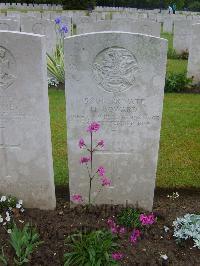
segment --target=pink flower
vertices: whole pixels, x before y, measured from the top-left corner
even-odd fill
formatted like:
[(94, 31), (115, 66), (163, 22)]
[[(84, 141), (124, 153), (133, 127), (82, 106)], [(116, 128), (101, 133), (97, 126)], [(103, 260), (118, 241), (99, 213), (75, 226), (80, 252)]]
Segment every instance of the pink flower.
[(81, 157), (80, 162), (81, 164), (86, 163), (87, 163), (91, 160), (90, 157)]
[(101, 147), (102, 149), (104, 146), (104, 140), (100, 140), (97, 145)]
[(138, 229), (134, 229), (130, 237), (130, 242), (135, 244), (140, 236), (141, 234), (141, 233)]
[(82, 148), (85, 146), (85, 142), (84, 142), (83, 138), (80, 138), (79, 143), (79, 147)]
[(114, 252), (113, 254), (112, 252), (112, 258), (117, 261), (121, 260), (122, 258), (123, 260), (124, 255), (122, 253), (118, 252)]
[(103, 177), (105, 174), (105, 168), (101, 166), (100, 166), (97, 171), (100, 177), (101, 175)]
[(123, 234), (127, 232), (126, 231), (125, 227), (120, 227), (119, 230), (119, 234)]
[(91, 133), (93, 132), (97, 132), (99, 130), (100, 126), (100, 124), (96, 122), (93, 122), (88, 126), (87, 131)]
[(113, 219), (109, 218), (107, 221), (108, 226), (110, 227), (114, 227), (115, 225), (115, 223)]
[(75, 194), (71, 196), (71, 200), (76, 203), (80, 203), (83, 202), (82, 196), (79, 194)]
[(155, 218), (154, 214), (147, 215), (143, 214), (141, 214), (140, 217), (140, 221), (142, 224), (143, 225), (150, 225), (154, 223), (155, 223)]
[(101, 178), (102, 187), (103, 186), (110, 186), (111, 184), (111, 180), (108, 178), (104, 176)]
[(115, 225), (110, 228), (110, 229), (113, 234), (117, 234), (118, 232), (118, 227)]

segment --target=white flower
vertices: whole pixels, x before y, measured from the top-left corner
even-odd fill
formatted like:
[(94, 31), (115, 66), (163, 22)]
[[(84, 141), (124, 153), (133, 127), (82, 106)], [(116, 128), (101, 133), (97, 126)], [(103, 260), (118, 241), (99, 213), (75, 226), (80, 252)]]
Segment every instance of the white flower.
[(20, 209), (21, 208), (21, 204), (17, 203), (16, 206), (16, 208)]
[(6, 196), (2, 196), (0, 202), (5, 202), (6, 200)]
[(3, 219), (1, 215), (0, 216), (0, 223), (4, 222), (3, 221)]
[(170, 230), (169, 227), (165, 226), (164, 227), (164, 231), (167, 232)]
[(161, 254), (160, 257), (165, 260), (169, 259), (167, 258), (169, 257), (165, 254)]
[(19, 200), (18, 202), (21, 206), (23, 204), (23, 200)]
[(12, 230), (10, 229), (8, 229), (7, 232), (9, 234), (11, 234)]
[(10, 213), (6, 212), (6, 216), (5, 220), (8, 222), (10, 222), (11, 219), (9, 214)]

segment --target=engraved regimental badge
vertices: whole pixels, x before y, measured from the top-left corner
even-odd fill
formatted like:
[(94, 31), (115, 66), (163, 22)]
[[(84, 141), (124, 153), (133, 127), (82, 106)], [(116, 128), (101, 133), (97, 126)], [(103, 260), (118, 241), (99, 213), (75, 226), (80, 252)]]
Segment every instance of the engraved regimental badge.
[(0, 88), (6, 89), (7, 88), (11, 85), (13, 84), (16, 79), (16, 63), (14, 58), (12, 54), (5, 48), (1, 46), (0, 47)]
[(95, 79), (98, 84), (104, 91), (111, 92), (121, 92), (125, 91), (129, 89), (134, 85), (135, 79), (135, 74), (138, 70), (138, 65), (136, 57), (128, 50), (124, 48), (116, 47), (112, 47), (104, 50), (97, 55), (93, 63), (93, 74)]

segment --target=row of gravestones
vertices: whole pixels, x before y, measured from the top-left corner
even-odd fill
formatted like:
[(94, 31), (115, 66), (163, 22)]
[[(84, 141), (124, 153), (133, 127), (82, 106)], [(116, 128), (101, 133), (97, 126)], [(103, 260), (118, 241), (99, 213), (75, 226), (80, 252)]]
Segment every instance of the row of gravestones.
[[(44, 35), (46, 36), (47, 50), (47, 52), (51, 54), (55, 48), (56, 47), (57, 37), (58, 32), (56, 31), (55, 24), (54, 20), (46, 19), (42, 19), (31, 16), (24, 16), (16, 17), (12, 17), (0, 18), (0, 30), (13, 31), (18, 31), (37, 34)], [(68, 29), (68, 33), (66, 33), (66, 36), (71, 36), (72, 25), (70, 17), (63, 16), (62, 19), (63, 23), (67, 25)]]
[[(77, 143), (80, 136), (87, 139), (85, 128), (92, 121), (99, 122), (101, 126), (100, 137), (104, 139), (106, 144), (105, 149), (95, 155), (94, 168), (102, 164), (107, 170), (107, 175), (112, 179), (112, 186), (102, 191), (95, 203), (120, 204), (133, 204), (148, 210), (152, 209), (159, 144), (167, 54), (167, 41), (153, 36), (121, 32), (103, 32), (75, 36), (65, 39), (66, 100), (67, 112), (67, 134), (70, 194), (79, 193), (86, 199), (88, 194), (88, 180), (87, 173), (79, 164), (79, 152)], [(56, 205), (53, 170), (48, 95), (46, 61), (45, 37), (27, 33), (0, 31), (0, 182), (0, 194), (10, 194), (24, 200), (25, 207), (45, 209), (54, 209)], [(94, 182), (92, 195), (95, 194), (97, 184)]]
[(62, 5), (58, 5), (44, 4), (34, 4), (28, 3), (30, 4), (22, 3), (24, 4), (20, 3), (0, 3), (0, 9), (7, 9), (11, 8), (24, 9), (33, 9), (50, 10), (58, 10), (62, 9)]
[[(112, 179), (112, 186), (101, 193), (96, 203), (119, 204), (131, 203), (151, 211), (153, 201), (161, 122), (167, 54), (167, 41), (156, 37), (146, 35), (121, 32), (101, 32), (74, 36), (65, 40), (66, 95), (67, 117), (67, 133), (70, 194), (79, 193), (86, 199), (88, 194), (88, 181), (87, 174), (79, 164), (79, 152), (77, 146), (77, 142), (80, 136), (87, 139), (85, 128), (88, 123), (96, 121), (101, 124), (101, 137), (106, 141), (106, 148), (95, 156), (96, 167), (103, 164), (107, 170), (107, 175)], [(54, 209), (56, 204), (53, 170), (47, 82), (45, 37), (26, 33), (1, 31), (0, 36), (0, 179), (0, 194), (10, 194), (24, 200), (26, 207), (45, 209)], [(200, 31), (195, 28), (196, 36), (194, 38), (197, 49), (195, 60), (199, 51), (198, 40)], [(94, 184), (93, 189), (94, 195), (98, 184)]]

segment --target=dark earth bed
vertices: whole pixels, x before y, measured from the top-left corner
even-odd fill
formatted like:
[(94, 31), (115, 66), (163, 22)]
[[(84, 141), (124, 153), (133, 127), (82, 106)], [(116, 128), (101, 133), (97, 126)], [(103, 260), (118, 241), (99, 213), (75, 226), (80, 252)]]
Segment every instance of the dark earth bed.
[[(200, 265), (200, 250), (192, 247), (193, 243), (190, 241), (181, 246), (177, 245), (172, 235), (172, 222), (178, 217), (188, 213), (200, 214), (200, 191), (188, 190), (183, 190), (179, 191), (180, 197), (174, 201), (169, 199), (167, 195), (172, 193), (172, 191), (161, 190), (157, 190), (155, 194), (153, 211), (157, 214), (158, 219), (157, 223), (149, 228), (136, 245), (131, 245), (126, 234), (119, 242), (121, 247), (120, 251), (126, 255), (120, 265), (196, 265)], [(67, 192), (62, 188), (57, 188), (57, 209), (54, 211), (26, 210), (24, 214), (18, 219), (28, 222), (36, 226), (41, 238), (44, 242), (32, 256), (30, 265), (45, 265), (52, 266), (63, 265), (63, 255), (66, 250), (64, 243), (65, 237), (76, 230), (93, 230), (107, 227), (106, 222), (108, 217), (115, 215), (120, 211), (122, 207), (118, 206), (113, 207), (103, 206), (97, 208), (93, 207), (87, 211), (84, 207), (77, 207), (73, 209), (69, 208)], [(8, 247), (8, 235), (2, 227), (0, 227), (0, 245), (4, 247), (4, 251), (7, 257), (13, 258), (12, 250)], [(168, 255), (168, 260), (164, 261), (160, 256), (162, 254)], [(170, 230), (167, 234), (164, 230), (163, 226), (169, 226)], [(11, 262), (9, 265), (13, 265)]]

